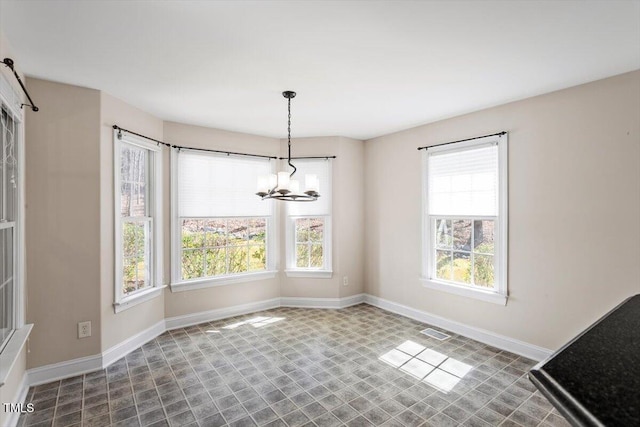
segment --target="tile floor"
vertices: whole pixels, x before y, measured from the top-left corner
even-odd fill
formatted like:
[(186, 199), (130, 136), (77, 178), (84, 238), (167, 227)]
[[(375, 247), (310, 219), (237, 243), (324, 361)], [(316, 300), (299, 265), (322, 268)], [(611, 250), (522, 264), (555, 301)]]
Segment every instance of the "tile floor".
[(27, 402), (34, 402), (36, 411), (20, 417), (19, 426), (222, 426), (339, 426), (419, 426), (569, 426), (566, 422), (536, 390), (526, 377), (526, 371), (533, 365), (532, 361), (454, 334), (443, 342), (420, 333), (427, 325), (364, 304), (340, 310), (281, 308), (198, 325), (167, 332), (121, 359), (105, 370), (39, 386), (29, 390)]

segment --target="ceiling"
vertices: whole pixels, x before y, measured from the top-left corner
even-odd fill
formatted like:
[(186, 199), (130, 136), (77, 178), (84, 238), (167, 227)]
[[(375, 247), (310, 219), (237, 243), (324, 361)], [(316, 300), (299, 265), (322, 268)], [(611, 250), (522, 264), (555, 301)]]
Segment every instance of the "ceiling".
[(0, 0), (1, 27), (15, 53), (17, 67), (29, 76), (100, 89), (162, 119), (274, 137), (286, 136), (286, 102), (280, 92), (295, 89), (299, 95), (292, 101), (294, 137), (339, 135), (364, 139), (634, 70), (640, 68), (640, 1), (364, 1), (28, 1)]

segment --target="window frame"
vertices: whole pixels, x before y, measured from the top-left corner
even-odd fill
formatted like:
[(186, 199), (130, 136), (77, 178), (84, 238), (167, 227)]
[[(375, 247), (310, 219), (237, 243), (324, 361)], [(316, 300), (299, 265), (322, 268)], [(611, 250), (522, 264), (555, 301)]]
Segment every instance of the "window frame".
[[(24, 168), (23, 119), (21, 111), (11, 108), (10, 102), (6, 102), (5, 96), (0, 96), (0, 115), (4, 109), (13, 122), (14, 131), (13, 140), (16, 159), (15, 170), (15, 178), (17, 182), (12, 203), (14, 209), (13, 220), (0, 222), (0, 231), (11, 229), (12, 263), (12, 289), (11, 296), (12, 314), (11, 328), (5, 340), (0, 342), (0, 354), (4, 354), (18, 330), (24, 325), (24, 312), (23, 308), (24, 294), (24, 288), (22, 280), (24, 268), (24, 259), (23, 255), (24, 241), (23, 217), (24, 213), (22, 206), (23, 196)], [(0, 218), (4, 213), (5, 206), (10, 204), (5, 196), (9, 182), (6, 178), (2, 180), (2, 201), (0, 201)], [(0, 162), (4, 162), (4, 147), (1, 145), (2, 152)], [(4, 138), (0, 137), (0, 145)], [(5, 169), (1, 168), (3, 175)], [(3, 129), (0, 124), (0, 132)]]
[[(327, 183), (321, 183), (321, 197), (329, 200), (329, 213), (318, 215), (311, 214), (303, 215), (291, 215), (288, 206), (283, 207), (283, 213), (285, 217), (285, 267), (284, 272), (287, 277), (300, 278), (320, 278), (329, 279), (333, 277), (332, 262), (332, 250), (333, 240), (332, 229), (333, 207), (333, 166), (332, 162), (329, 158), (315, 159), (315, 160), (326, 162), (327, 172)], [(304, 218), (319, 218), (323, 217), (325, 221), (323, 240), (323, 246), (324, 266), (320, 269), (298, 268), (296, 264), (295, 231), (295, 219)]]
[[(506, 306), (508, 296), (508, 134), (485, 137), (453, 144), (446, 144), (439, 146), (432, 146), (423, 152), (422, 159), (422, 268), (420, 279), (423, 287)], [(457, 215), (429, 215), (428, 184), (428, 163), (429, 155), (435, 153), (451, 152), (478, 148), (494, 143), (498, 148), (498, 211), (496, 217), (488, 217), (484, 215), (471, 216)], [(435, 262), (435, 229), (433, 225), (436, 217), (454, 219), (493, 219), (495, 223), (494, 252), (494, 262), (495, 286), (493, 290), (435, 278), (434, 270)]]
[[(114, 311), (117, 313), (154, 298), (161, 294), (164, 287), (163, 282), (163, 262), (162, 249), (163, 245), (162, 224), (162, 147), (127, 133), (122, 133), (120, 138), (118, 138), (119, 131), (114, 129), (113, 133), (114, 147), (114, 255), (115, 272), (114, 279)], [(146, 186), (147, 196), (145, 201), (147, 209), (146, 217), (134, 218), (125, 221), (121, 215), (121, 149), (127, 145), (147, 151), (148, 166), (146, 170)], [(149, 235), (147, 248), (149, 259), (147, 267), (149, 279), (149, 285), (125, 295), (122, 289), (124, 255), (123, 250), (122, 234), (123, 226), (127, 222), (137, 222), (148, 223)]]
[[(285, 274), (290, 277), (332, 278), (332, 267), (332, 238), (331, 215), (302, 215), (300, 216), (287, 216), (286, 237), (286, 265)], [(312, 218), (322, 218), (324, 223), (323, 226), (323, 239), (322, 243), (323, 249), (323, 266), (320, 268), (316, 268), (306, 267), (308, 268), (297, 267), (296, 258), (296, 246), (297, 242), (296, 237), (296, 220), (301, 219), (310, 219)]]
[[(171, 170), (171, 280), (170, 287), (172, 292), (177, 292), (200, 289), (275, 278), (278, 272), (277, 267), (277, 255), (275, 237), (278, 233), (276, 222), (276, 210), (275, 203), (272, 203), (269, 216), (235, 216), (213, 217), (197, 217), (201, 219), (242, 218), (266, 218), (265, 248), (266, 254), (266, 269), (262, 271), (245, 272), (183, 280), (181, 275), (182, 269), (182, 220), (190, 217), (179, 217), (179, 210), (178, 178), (179, 172), (178, 160), (179, 150), (172, 150), (170, 162)], [(271, 172), (275, 170), (273, 162), (270, 163)]]
[(15, 130), (14, 141), (17, 160), (17, 185), (15, 201), (15, 218), (13, 227), (13, 262), (14, 274), (13, 309), (13, 327), (11, 332), (0, 350), (0, 387), (4, 385), (26, 343), (34, 324), (26, 324), (25, 304), (26, 292), (24, 284), (25, 270), (25, 211), (24, 207), (25, 195), (24, 188), (25, 174), (24, 116), (21, 107), (22, 99), (7, 80), (4, 75), (0, 72), (0, 108), (4, 108), (12, 117), (15, 124)]

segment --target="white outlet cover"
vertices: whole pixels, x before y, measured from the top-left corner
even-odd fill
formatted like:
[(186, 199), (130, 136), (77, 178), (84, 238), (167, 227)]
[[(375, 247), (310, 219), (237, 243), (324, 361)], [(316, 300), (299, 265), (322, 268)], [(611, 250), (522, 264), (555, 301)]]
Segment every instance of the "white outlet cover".
[(78, 338), (83, 338), (90, 337), (91, 335), (91, 321), (88, 321), (84, 322), (79, 322), (78, 325)]

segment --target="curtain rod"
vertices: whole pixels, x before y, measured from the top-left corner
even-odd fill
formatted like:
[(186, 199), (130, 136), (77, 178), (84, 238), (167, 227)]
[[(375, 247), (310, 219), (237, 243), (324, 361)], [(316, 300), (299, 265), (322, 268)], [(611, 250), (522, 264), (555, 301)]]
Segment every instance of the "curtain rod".
[[(326, 160), (330, 159), (334, 159), (336, 158), (335, 154), (334, 156), (316, 156), (296, 157), (291, 157), (291, 160), (308, 159), (326, 159)], [(279, 157), (280, 161), (281, 160), (289, 159), (287, 157)]]
[(273, 156), (260, 155), (254, 154), (225, 151), (211, 149), (197, 148), (183, 146), (171, 144), (149, 137), (120, 127), (116, 125), (113, 125), (113, 129), (129, 133), (137, 136), (163, 145), (172, 148), (199, 151), (219, 153), (223, 154), (244, 156), (261, 158), (272, 159), (277, 159), (277, 157)]
[(39, 108), (35, 105), (21, 79), (17, 73), (14, 68), (14, 61), (10, 58), (4, 58), (2, 62), (5, 66), (11, 69), (20, 86), (27, 97), (30, 103), (30, 104), (21, 103), (21, 108), (24, 106), (30, 106), (33, 112), (38, 112)]
[(495, 136), (501, 136), (506, 134), (507, 132), (506, 131), (502, 131), (497, 133), (480, 136), (465, 139), (439, 144), (431, 146), (425, 146), (416, 148), (419, 150), (423, 150), (423, 149), (427, 150), (430, 148), (439, 147), (439, 146), (452, 144), (462, 142), (488, 137)]

